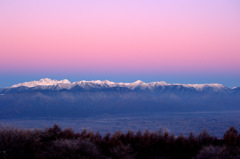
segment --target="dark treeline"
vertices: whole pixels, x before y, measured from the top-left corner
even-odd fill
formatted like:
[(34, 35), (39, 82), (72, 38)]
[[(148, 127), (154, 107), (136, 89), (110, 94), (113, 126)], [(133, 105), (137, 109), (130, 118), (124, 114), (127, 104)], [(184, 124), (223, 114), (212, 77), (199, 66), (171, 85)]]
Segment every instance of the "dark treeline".
[(205, 130), (201, 133), (197, 135), (190, 133), (189, 136), (175, 136), (161, 129), (155, 132), (150, 132), (147, 130), (144, 132), (139, 131), (137, 132), (129, 131), (126, 133), (122, 133), (118, 131), (113, 134), (108, 133), (104, 135), (90, 131), (82, 130), (84, 131), (75, 133), (72, 129), (66, 129), (62, 130), (58, 125), (53, 125), (55, 126), (43, 130), (35, 129), (37, 130), (19, 129), (11, 127), (2, 127), (0, 130), (0, 158), (25, 158), (23, 159), (31, 158), (62, 159), (60, 158), (68, 159), (72, 158), (91, 159), (140, 159), (176, 159), (180, 158), (187, 159), (240, 159), (240, 135), (235, 127), (231, 127), (227, 130), (222, 138), (219, 138), (212, 136)]

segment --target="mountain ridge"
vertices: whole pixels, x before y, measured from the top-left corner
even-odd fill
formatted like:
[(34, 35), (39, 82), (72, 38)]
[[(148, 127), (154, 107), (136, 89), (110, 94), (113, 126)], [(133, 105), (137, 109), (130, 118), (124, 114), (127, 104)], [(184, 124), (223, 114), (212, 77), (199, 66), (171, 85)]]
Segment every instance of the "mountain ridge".
[(110, 81), (106, 80), (102, 81), (98, 80), (86, 81), (84, 80), (71, 83), (69, 80), (65, 79), (58, 81), (54, 79), (55, 80), (52, 80), (48, 78), (44, 78), (37, 81), (33, 81), (16, 84), (7, 88), (9, 89), (23, 86), (28, 87), (37, 87), (44, 86), (42, 87), (52, 86), (56, 86), (60, 89), (70, 89), (76, 86), (77, 85), (83, 88), (88, 87), (98, 88), (103, 87), (107, 88), (110, 87), (125, 87), (133, 90), (134, 89), (138, 87), (142, 89), (147, 89), (145, 88), (151, 89), (155, 87), (162, 86), (181, 86), (189, 88), (193, 88), (197, 90), (201, 90), (205, 87), (211, 87), (216, 89), (229, 88), (227, 87), (226, 87), (221, 84), (214, 83), (206, 84), (180, 84), (178, 83), (170, 84), (163, 81), (146, 83), (140, 80), (131, 83), (115, 82)]
[(110, 114), (133, 114), (144, 113), (167, 112), (178, 112), (201, 111), (231, 111), (240, 110), (240, 87), (234, 88), (230, 88), (217, 84), (169, 84), (165, 82), (157, 82), (145, 83), (141, 81), (137, 81), (132, 83), (117, 83), (109, 81), (80, 81), (71, 83), (67, 80), (61, 80), (61, 81), (45, 79), (44, 79), (30, 83), (18, 84), (17, 86), (1, 89), (0, 90), (0, 117), (64, 117), (77, 117)]

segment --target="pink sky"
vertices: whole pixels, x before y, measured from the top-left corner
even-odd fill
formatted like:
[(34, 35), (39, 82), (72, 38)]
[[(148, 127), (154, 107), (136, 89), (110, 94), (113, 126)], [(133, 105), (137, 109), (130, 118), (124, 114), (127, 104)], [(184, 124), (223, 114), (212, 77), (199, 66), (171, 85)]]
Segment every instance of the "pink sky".
[(149, 1), (145, 0), (123, 0), (119, 1), (105, 0), (101, 1), (97, 0), (66, 1), (62, 0), (43, 0), (39, 1), (27, 0), (1, 0), (0, 5), (0, 73), (13, 72), (21, 72), (26, 74), (34, 71), (38, 72), (45, 71), (64, 71), (81, 72), (81, 70), (87, 70), (92, 73), (109, 71), (110, 72), (126, 72), (130, 73), (139, 72), (170, 72), (174, 73), (179, 72), (190, 73), (194, 72), (223, 73), (240, 73), (240, 1), (236, 0), (203, 0), (195, 1), (185, 0), (181, 1), (175, 0), (172, 1), (158, 0)]

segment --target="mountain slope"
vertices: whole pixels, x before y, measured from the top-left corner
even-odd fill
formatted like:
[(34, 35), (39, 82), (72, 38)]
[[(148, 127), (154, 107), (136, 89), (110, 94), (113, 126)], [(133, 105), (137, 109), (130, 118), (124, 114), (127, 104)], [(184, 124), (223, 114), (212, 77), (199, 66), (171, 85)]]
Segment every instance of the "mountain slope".
[(15, 85), (11, 87), (0, 90), (0, 117), (46, 117), (50, 116), (55, 117), (60, 117), (64, 116), (69, 117), (76, 117), (97, 115), (110, 114), (121, 114), (126, 113), (130, 114), (143, 113), (166, 112), (207, 111), (240, 110), (240, 88), (235, 88), (231, 89), (218, 84), (168, 84), (165, 82), (159, 82), (145, 83), (141, 81), (137, 81), (133, 83), (116, 83), (108, 81), (81, 81), (72, 83), (67, 80), (60, 81), (47, 79), (42, 79), (38, 81), (27, 82)]
[(168, 88), (166, 89), (173, 88), (178, 89), (183, 88), (196, 91), (207, 91), (211, 90), (216, 92), (220, 92), (226, 90), (233, 90), (224, 86), (220, 84), (169, 84), (165, 82), (159, 82), (143, 83), (145, 82), (139, 80), (135, 82), (131, 83), (117, 83), (105, 80), (106, 81), (99, 81), (101, 80), (93, 81), (80, 81), (71, 83), (66, 79), (60, 81), (48, 79), (49, 78), (43, 78), (45, 79), (41, 79), (38, 81), (33, 81), (21, 83), (14, 85), (9, 88), (3, 89), (2, 91), (17, 90), (15, 91), (26, 90), (57, 90), (66, 89), (70, 90), (78, 87), (87, 90), (95, 89), (118, 88), (118, 87), (125, 88), (132, 90), (155, 90), (161, 88)]

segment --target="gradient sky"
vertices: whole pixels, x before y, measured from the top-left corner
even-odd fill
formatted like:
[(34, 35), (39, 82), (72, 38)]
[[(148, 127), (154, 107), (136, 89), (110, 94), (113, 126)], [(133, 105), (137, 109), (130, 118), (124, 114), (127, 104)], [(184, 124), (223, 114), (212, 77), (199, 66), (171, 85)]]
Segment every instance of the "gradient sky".
[(0, 0), (0, 88), (9, 86), (13, 84), (47, 77), (60, 80), (66, 78), (71, 81), (104, 79), (120, 82), (132, 82), (139, 79), (146, 82), (157, 81), (165, 81), (171, 83), (221, 83), (229, 87), (240, 86), (240, 0), (170, 0), (121, 0), (117, 1), (109, 0), (37, 0)]

